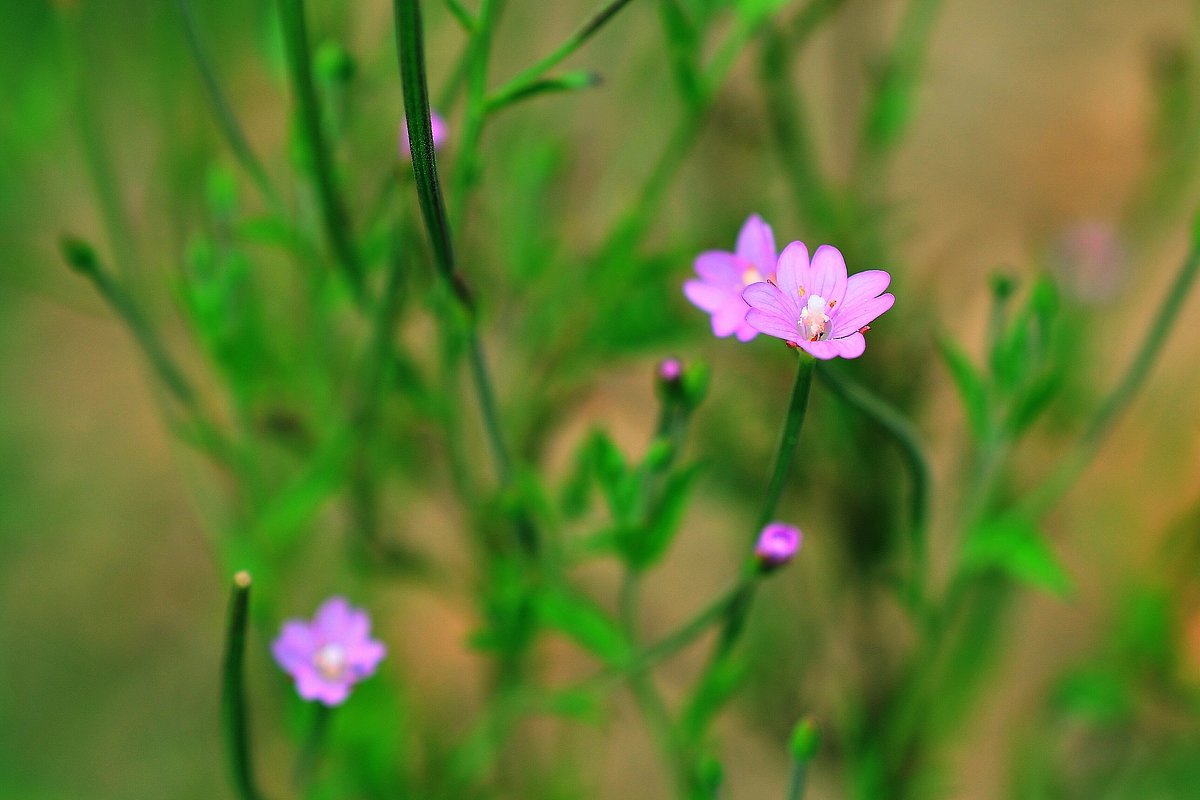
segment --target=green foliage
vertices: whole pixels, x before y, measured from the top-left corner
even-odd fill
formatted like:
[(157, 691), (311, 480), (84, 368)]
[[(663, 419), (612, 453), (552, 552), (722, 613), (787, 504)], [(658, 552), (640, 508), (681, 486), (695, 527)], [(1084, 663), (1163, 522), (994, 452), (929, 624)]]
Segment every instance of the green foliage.
[(559, 589), (540, 594), (537, 599), (540, 621), (546, 627), (561, 632), (605, 662), (614, 666), (621, 666), (628, 663), (632, 653), (631, 646), (616, 624), (591, 601), (580, 595)]
[(988, 520), (970, 532), (965, 541), (961, 558), (962, 568), (966, 574), (997, 571), (1016, 581), (1061, 596), (1068, 596), (1072, 591), (1072, 581), (1063, 566), (1048, 545), (1038, 526), (1030, 520), (1014, 516), (1008, 516)]

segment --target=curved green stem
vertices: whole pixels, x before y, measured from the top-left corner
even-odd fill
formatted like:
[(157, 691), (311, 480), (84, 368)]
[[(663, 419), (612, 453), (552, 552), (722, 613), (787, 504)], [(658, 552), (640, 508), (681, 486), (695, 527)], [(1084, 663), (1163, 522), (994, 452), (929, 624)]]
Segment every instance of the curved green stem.
[(1073, 451), (1060, 462), (1056, 471), (1033, 492), (1018, 504), (1018, 512), (1030, 516), (1040, 515), (1050, 508), (1069, 488), (1094, 458), (1122, 415), (1130, 405), (1147, 379), (1200, 273), (1200, 213), (1194, 220), (1189, 251), (1154, 315), (1150, 326), (1121, 379), (1102, 404)]
[(234, 576), (230, 599), (223, 670), (222, 705), (223, 726), (234, 786), (241, 800), (258, 800), (262, 797), (255, 782), (250, 739), (243, 666), (251, 581), (249, 573), (242, 571)]
[(902, 413), (859, 383), (831, 365), (823, 365), (818, 371), (819, 378), (837, 395), (888, 433), (899, 447), (911, 478), (910, 537), (914, 570), (913, 585), (920, 598), (927, 570), (927, 542), (931, 487), (931, 471), (916, 431), (911, 422)]
[(251, 177), (265, 199), (277, 210), (282, 209), (282, 202), (260, 161), (255, 155), (241, 127), (221, 86), (212, 63), (199, 37), (190, 0), (177, 0), (188, 48), (197, 66), (221, 131), (238, 161)]
[(628, 4), (632, 0), (610, 0), (554, 51), (514, 77), (488, 97), (488, 107), (499, 108), (526, 93), (541, 80), (546, 73), (571, 55)]
[[(406, 118), (409, 122), (412, 161), (419, 202), (432, 247), (438, 272), (454, 294), (467, 318), (469, 358), (472, 376), (491, 450), (502, 488), (510, 489), (513, 478), (512, 459), (503, 435), (492, 386), (478, 333), (474, 302), (464, 278), (456, 269), (450, 224), (441, 190), (432, 138), (421, 16), (419, 0), (393, 0), (394, 15)], [(537, 548), (537, 533), (531, 521), (523, 513), (517, 521), (517, 536), (523, 549), (530, 553)], [(492, 4), (486, 0), (479, 17), (477, 36), (482, 36), (490, 24)], [(476, 99), (482, 104), (481, 91)]]
[(313, 77), (304, 4), (304, 0), (277, 0), (300, 131), (313, 167), (318, 202), (325, 231), (335, 256), (358, 300), (365, 301), (366, 291), (364, 272), (355, 247), (348, 217), (337, 190), (331, 154), (325, 139)]

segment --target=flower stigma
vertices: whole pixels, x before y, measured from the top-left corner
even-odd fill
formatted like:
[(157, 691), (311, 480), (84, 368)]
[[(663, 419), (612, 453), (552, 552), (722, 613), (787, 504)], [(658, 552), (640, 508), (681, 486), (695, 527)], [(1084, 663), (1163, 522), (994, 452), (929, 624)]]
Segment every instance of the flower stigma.
[(323, 677), (331, 681), (337, 681), (343, 678), (347, 666), (346, 651), (339, 643), (327, 643), (318, 649), (313, 656), (313, 664)]
[[(802, 308), (797, 325), (802, 336), (808, 341), (819, 341), (828, 339), (829, 328), (831, 321), (830, 317), (825, 313), (827, 306), (825, 299), (817, 295), (810, 295), (806, 305)], [(829, 304), (830, 309), (833, 304)]]

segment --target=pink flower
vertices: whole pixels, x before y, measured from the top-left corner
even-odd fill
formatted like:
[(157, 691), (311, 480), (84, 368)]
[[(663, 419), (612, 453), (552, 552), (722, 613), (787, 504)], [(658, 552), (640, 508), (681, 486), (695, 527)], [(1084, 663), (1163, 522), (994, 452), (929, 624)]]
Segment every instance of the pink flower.
[(695, 260), (694, 267), (701, 280), (688, 280), (684, 285), (685, 296), (697, 307), (710, 314), (713, 333), (720, 338), (735, 335), (741, 341), (750, 341), (758, 332), (746, 322), (747, 305), (741, 294), (747, 286), (761, 281), (773, 279), (776, 260), (775, 241), (771, 227), (756, 214), (750, 216), (743, 225), (738, 235), (735, 252), (709, 251), (700, 254)]
[(372, 675), (387, 652), (383, 644), (370, 638), (370, 618), (365, 611), (354, 608), (343, 597), (332, 597), (320, 606), (311, 623), (296, 619), (285, 622), (280, 635), (272, 644), (272, 653), (279, 666), (294, 678), (299, 695), (306, 700), (316, 700), (328, 706), (339, 705), (347, 699), (352, 685)]
[(869, 328), (869, 324), (893, 305), (894, 295), (883, 293), (890, 283), (890, 274), (880, 270), (868, 270), (849, 277), (842, 254), (833, 246), (823, 245), (818, 248), (810, 263), (807, 249), (802, 242), (792, 242), (778, 258), (776, 281), (757, 283), (746, 288), (742, 296), (750, 308), (745, 321), (757, 331), (780, 338), (820, 359), (830, 359), (835, 357), (856, 358), (866, 350), (864, 334)]
[(772, 522), (764, 527), (757, 541), (754, 552), (760, 567), (763, 571), (770, 571), (788, 563), (799, 549), (802, 539), (801, 531), (797, 528), (780, 522)]
[[(435, 151), (441, 148), (448, 136), (448, 127), (444, 119), (435, 111), (431, 110), (430, 118), (432, 138)], [(411, 143), (406, 118), (400, 126), (399, 137), (399, 147), (401, 159), (411, 160)]]

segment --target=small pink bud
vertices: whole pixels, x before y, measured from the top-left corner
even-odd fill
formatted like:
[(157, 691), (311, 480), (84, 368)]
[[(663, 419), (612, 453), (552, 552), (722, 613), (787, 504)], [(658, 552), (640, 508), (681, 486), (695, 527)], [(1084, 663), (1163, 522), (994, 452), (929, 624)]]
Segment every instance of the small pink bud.
[(786, 564), (793, 557), (800, 547), (803, 533), (797, 528), (780, 522), (772, 522), (763, 528), (755, 547), (754, 554), (761, 571), (768, 572)]

